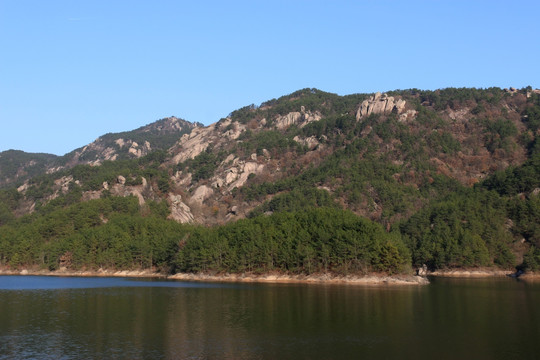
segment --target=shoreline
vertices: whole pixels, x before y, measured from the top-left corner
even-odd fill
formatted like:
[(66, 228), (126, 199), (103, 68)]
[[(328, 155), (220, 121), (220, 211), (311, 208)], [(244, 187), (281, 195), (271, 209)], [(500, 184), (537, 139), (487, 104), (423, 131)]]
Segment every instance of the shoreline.
[(431, 272), (427, 274), (428, 276), (448, 278), (452, 277), (457, 278), (492, 278), (496, 277), (499, 278), (508, 277), (523, 280), (532, 281), (536, 281), (540, 280), (540, 273), (529, 272), (518, 274), (514, 271), (510, 270), (492, 269), (483, 269), (460, 269), (438, 270)]
[(428, 278), (411, 275), (398, 275), (394, 276), (382, 275), (366, 275), (362, 276), (356, 275), (338, 276), (340, 275), (326, 274), (296, 275), (286, 274), (264, 274), (260, 275), (252, 274), (228, 274), (218, 275), (200, 274), (181, 273), (172, 275), (167, 278), (172, 279), (187, 281), (216, 282), (273, 283), (336, 284), (367, 285), (371, 286), (384, 285), (425, 285), (429, 284)]
[(303, 275), (281, 274), (222, 274), (216, 275), (200, 273), (181, 273), (166, 275), (154, 271), (146, 270), (127, 270), (119, 271), (113, 270), (81, 271), (57, 270), (56, 271), (23, 269), (19, 270), (0, 269), (0, 275), (29, 276), (85, 277), (118, 277), (141, 278), (154, 278), (168, 280), (188, 281), (199, 282), (225, 282), (230, 283), (234, 282), (245, 283), (272, 283), (339, 284), (364, 285), (374, 286), (389, 285), (425, 285), (429, 284), (429, 280), (425, 277), (410, 275), (398, 275), (392, 276), (380, 274), (364, 275), (352, 275), (342, 276), (331, 274), (319, 274)]
[[(339, 275), (328, 273), (320, 273), (307, 275), (303, 274), (282, 274), (278, 273), (258, 274), (245, 273), (235, 274), (180, 273), (174, 274), (164, 274), (150, 270), (114, 270), (102, 269), (90, 271), (86, 270), (74, 271), (63, 269), (54, 271), (35, 269), (24, 269), (20, 270), (0, 269), (0, 275), (27, 276), (85, 277), (117, 277), (140, 278), (150, 278), (170, 280), (201, 282), (276, 283), (319, 284), (343, 284), (376, 286), (385, 285), (426, 285), (430, 283), (427, 277), (456, 278), (492, 278), (515, 277), (511, 270), (491, 269), (459, 269), (439, 270), (428, 272), (426, 276), (407, 275), (403, 274), (399, 275), (372, 274), (366, 275)], [(519, 275), (518, 279), (534, 281), (540, 281), (540, 273), (529, 272)]]
[(472, 278), (476, 278), (499, 277), (506, 277), (511, 276), (512, 272), (511, 270), (489, 269), (448, 269), (446, 270), (437, 270), (430, 272), (428, 272), (427, 276), (444, 277), (449, 277)]

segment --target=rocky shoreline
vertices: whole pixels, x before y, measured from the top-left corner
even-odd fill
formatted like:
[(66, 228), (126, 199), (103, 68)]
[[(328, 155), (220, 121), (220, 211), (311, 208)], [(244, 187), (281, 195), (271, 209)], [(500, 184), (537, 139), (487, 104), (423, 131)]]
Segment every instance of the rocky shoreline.
[(182, 273), (169, 276), (168, 278), (187, 281), (229, 282), (245, 282), (278, 283), (300, 283), (323, 284), (344, 284), (367, 285), (424, 285), (429, 284), (429, 280), (424, 277), (408, 275), (398, 275), (394, 276), (380, 275), (370, 275), (360, 276), (356, 275), (340, 276), (329, 274), (295, 275), (283, 274), (264, 274), (260, 275), (252, 274), (226, 274), (220, 275), (198, 274), (191, 274)]
[(297, 275), (283, 274), (229, 274), (179, 273), (171, 275), (166, 275), (150, 270), (125, 270), (121, 271), (113, 270), (83, 271), (72, 271), (63, 269), (55, 271), (41, 270), (32, 270), (26, 269), (20, 270), (0, 269), (0, 275), (19, 275), (79, 277), (122, 277), (145, 278), (156, 278), (186, 281), (215, 282), (238, 282), (261, 283), (299, 283), (322, 284), (345, 284), (368, 285), (425, 285), (430, 283), (425, 277), (409, 275), (395, 275), (391, 276), (379, 274), (366, 275), (364, 276), (354, 275), (342, 276), (330, 274)]
[[(425, 285), (430, 283), (426, 276), (374, 274), (366, 275), (349, 275), (345, 276), (325, 273), (320, 274), (302, 275), (273, 273), (269, 274), (252, 274), (248, 273), (234, 274), (179, 273), (175, 274), (164, 274), (150, 270), (114, 270), (102, 269), (89, 271), (85, 270), (75, 271), (64, 269), (53, 271), (38, 269), (24, 269), (20, 270), (0, 269), (0, 275), (19, 275), (81, 277), (120, 277), (143, 278), (155, 278), (184, 281), (215, 282), (238, 282), (261, 283), (299, 283), (322, 284), (345, 284), (368, 285)], [(427, 276), (440, 277), (479, 278), (502, 277), (517, 277), (524, 280), (540, 280), (540, 273), (526, 273), (516, 276), (510, 270), (490, 269), (453, 269), (451, 270), (440, 270), (429, 272)]]
[(440, 277), (472, 278), (482, 278), (503, 277), (507, 277), (518, 278), (521, 280), (528, 280), (535, 281), (540, 280), (540, 273), (528, 272), (525, 273), (521, 272), (516, 272), (511, 270), (491, 269), (462, 269), (440, 270), (435, 271), (427, 273), (429, 276)]
[(510, 276), (513, 272), (509, 270), (491, 269), (451, 269), (447, 270), (438, 270), (427, 273), (431, 276), (444, 277), (492, 277), (501, 277)]

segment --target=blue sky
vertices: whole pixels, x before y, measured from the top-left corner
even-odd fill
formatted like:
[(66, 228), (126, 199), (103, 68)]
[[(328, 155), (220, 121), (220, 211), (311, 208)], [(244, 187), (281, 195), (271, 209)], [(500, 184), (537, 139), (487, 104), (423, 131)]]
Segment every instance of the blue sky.
[(210, 125), (239, 107), (272, 99), (306, 87), (313, 87), (340, 95), (411, 88), (434, 89), (449, 87), (540, 87), (540, 32), (538, 25), (540, 2), (536, 1), (269, 1), (100, 1), (58, 1), (0, 0), (0, 150), (17, 149), (29, 152), (46, 152), (61, 155), (85, 144), (106, 133), (130, 130), (170, 115)]

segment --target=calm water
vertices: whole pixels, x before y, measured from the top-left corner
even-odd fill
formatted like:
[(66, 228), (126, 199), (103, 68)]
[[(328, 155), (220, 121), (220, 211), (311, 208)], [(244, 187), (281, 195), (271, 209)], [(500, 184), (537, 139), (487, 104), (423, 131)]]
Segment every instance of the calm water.
[(431, 285), (418, 287), (369, 287), (330, 285), (252, 285), (214, 284), (109, 278), (65, 278), (22, 276), (0, 276), (0, 359), (86, 359), (90, 358), (157, 359), (358, 359), (529, 359), (540, 358), (540, 284), (504, 279), (434, 279)]

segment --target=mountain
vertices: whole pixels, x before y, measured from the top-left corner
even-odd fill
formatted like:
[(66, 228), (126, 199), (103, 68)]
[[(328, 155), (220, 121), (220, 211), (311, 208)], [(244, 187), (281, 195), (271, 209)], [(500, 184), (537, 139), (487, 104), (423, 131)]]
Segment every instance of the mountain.
[(18, 150), (9, 150), (0, 152), (0, 188), (13, 183), (19, 180), (24, 180), (46, 172), (50, 164), (53, 164), (58, 157), (56, 155), (43, 153), (28, 153)]
[[(177, 235), (169, 235), (171, 253), (162, 261), (183, 271), (247, 269), (236, 263), (247, 245), (233, 242), (222, 246), (221, 249), (204, 250), (206, 254), (216, 253), (197, 262), (202, 246), (217, 246), (214, 239), (240, 232), (246, 243), (263, 241), (252, 249), (266, 248), (268, 243), (255, 235), (265, 227), (283, 235), (276, 235), (281, 240), (292, 227), (306, 230), (294, 237), (295, 241), (304, 237), (316, 242), (295, 245), (281, 255), (290, 259), (303, 254), (293, 267), (289, 261), (281, 269), (401, 269), (407, 264), (419, 267), (510, 266), (540, 266), (540, 231), (535, 224), (540, 223), (537, 195), (540, 192), (538, 154), (540, 153), (540, 95), (538, 89), (469, 89), (469, 88), (424, 91), (417, 89), (341, 96), (315, 89), (304, 89), (259, 105), (251, 105), (231, 112), (231, 115), (205, 127), (171, 117), (127, 133), (104, 135), (91, 144), (65, 155), (62, 159), (49, 159), (46, 166), (41, 166), (41, 176), (12, 176), (4, 180), (4, 185), (20, 181), (18, 188), (7, 188), (1, 194), (0, 225), (17, 223), (25, 213), (29, 221), (38, 223), (56, 214), (53, 223), (65, 223), (65, 233), (58, 233), (58, 228), (33, 230), (47, 235), (35, 244), (53, 244), (56, 239), (66, 246), (68, 240), (83, 243), (84, 233), (113, 226), (111, 218), (117, 219), (114, 215), (157, 217), (168, 223), (190, 224), (176, 229)], [(385, 230), (372, 238), (370, 250), (361, 250), (356, 245), (345, 252), (356, 260), (346, 260), (338, 252), (325, 259), (325, 251), (333, 250), (338, 242), (330, 242), (346, 228), (358, 235), (340, 234), (344, 247), (352, 246), (369, 225), (357, 222), (341, 211), (352, 212)], [(338, 226), (327, 238), (318, 238), (326, 230), (306, 222), (303, 213), (322, 223), (325, 216), (331, 219), (328, 228)], [(277, 269), (276, 263), (267, 252), (255, 269)], [(94, 214), (78, 225), (68, 220), (78, 211)], [(223, 246), (230, 250), (236, 260), (230, 260), (228, 269), (223, 262)], [(13, 163), (22, 166), (10, 173), (23, 174), (30, 161)], [(199, 245), (192, 258), (185, 257), (196, 238)], [(197, 224), (218, 226), (208, 230), (188, 230)], [(23, 263), (47, 263), (45, 259), (26, 259)], [(0, 254), (0, 263), (17, 263)], [(52, 256), (52, 267), (59, 266), (59, 257)], [(119, 198), (133, 199), (134, 203), (122, 203)], [(179, 233), (192, 240), (178, 240)], [(151, 257), (149, 263), (156, 266), (156, 257)], [(201, 262), (215, 265), (201, 268)], [(312, 208), (324, 208), (321, 214)]]
[(131, 131), (105, 134), (86, 146), (76, 149), (63, 156), (58, 156), (50, 154), (33, 154), (15, 150), (11, 150), (0, 153), (0, 188), (17, 183), (21, 183), (35, 176), (47, 173), (52, 173), (81, 164), (98, 165), (105, 161), (140, 158), (155, 150), (166, 150), (172, 145), (184, 134), (191, 132), (194, 128), (204, 126), (199, 123), (193, 123), (174, 117), (168, 117)]
[(166, 150), (176, 142), (183, 134), (190, 133), (194, 128), (204, 126), (199, 123), (192, 123), (185, 120), (174, 117), (165, 118), (131, 131), (116, 133), (109, 133), (100, 137), (90, 144), (66, 154), (64, 157), (65, 164), (70, 167), (81, 164), (99, 165), (104, 161), (112, 161), (117, 160), (139, 158), (157, 150)]

